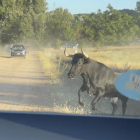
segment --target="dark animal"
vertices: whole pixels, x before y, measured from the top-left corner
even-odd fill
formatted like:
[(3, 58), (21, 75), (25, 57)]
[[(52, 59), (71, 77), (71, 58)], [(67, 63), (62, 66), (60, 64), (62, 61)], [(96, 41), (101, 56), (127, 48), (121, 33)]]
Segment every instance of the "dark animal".
[(117, 77), (117, 76), (113, 70), (101, 63), (90, 59), (87, 54), (82, 51), (82, 47), (81, 49), (82, 53), (77, 53), (73, 55), (71, 55), (67, 54), (66, 49), (65, 47), (64, 53), (67, 57), (71, 57), (72, 59), (72, 66), (68, 74), (68, 77), (72, 79), (78, 75), (81, 75), (83, 79), (83, 84), (79, 90), (78, 93), (79, 100), (79, 104), (82, 106), (84, 106), (84, 104), (81, 99), (81, 92), (87, 91), (87, 92), (91, 97), (91, 95), (95, 95), (95, 97), (92, 102), (92, 108), (93, 110), (97, 109), (96, 106), (97, 102), (103, 97), (107, 97), (111, 98), (111, 103), (113, 107), (112, 115), (114, 115), (117, 109), (117, 105), (118, 99), (120, 99), (122, 103), (122, 111), (123, 115), (124, 115), (126, 111), (128, 98), (119, 93), (115, 88), (114, 83)]

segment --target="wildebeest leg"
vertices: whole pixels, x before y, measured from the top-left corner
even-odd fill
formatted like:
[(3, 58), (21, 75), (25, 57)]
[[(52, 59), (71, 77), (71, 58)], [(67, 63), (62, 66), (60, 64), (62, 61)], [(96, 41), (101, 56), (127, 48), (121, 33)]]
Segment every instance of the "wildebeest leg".
[(118, 97), (113, 97), (115, 98), (111, 98), (111, 103), (113, 107), (112, 115), (114, 115), (117, 109), (117, 107)]
[(92, 102), (92, 110), (96, 110), (97, 108), (96, 109), (96, 104), (103, 95), (102, 91), (101, 93), (100, 91), (95, 97)]
[(79, 100), (79, 104), (82, 106), (84, 106), (84, 102), (82, 102), (81, 97), (81, 92), (83, 92), (87, 90), (86, 86), (85, 85), (81, 85), (83, 86), (79, 89), (78, 94)]
[(128, 98), (123, 96), (121, 99), (122, 105), (122, 111), (123, 117), (126, 111)]

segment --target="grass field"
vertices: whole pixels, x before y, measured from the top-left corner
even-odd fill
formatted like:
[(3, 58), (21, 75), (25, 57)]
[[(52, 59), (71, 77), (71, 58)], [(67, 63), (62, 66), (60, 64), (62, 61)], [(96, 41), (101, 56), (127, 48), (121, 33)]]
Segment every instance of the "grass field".
[(103, 63), (109, 67), (115, 70), (120, 71), (125, 69), (129, 66), (131, 65), (130, 69), (140, 69), (139, 57), (140, 55), (140, 48), (139, 50), (135, 50), (135, 49), (133, 50), (125, 50), (115, 51), (95, 52), (90, 52), (88, 53), (90, 57), (91, 58), (95, 60)]
[[(108, 66), (116, 71), (120, 72), (126, 69), (131, 65), (130, 70), (135, 69), (140, 69), (140, 62), (139, 64), (140, 58), (140, 46), (125, 46), (123, 47), (113, 47), (97, 48), (99, 49), (93, 48), (83, 48), (84, 51), (88, 54), (90, 58), (99, 62), (101, 62)], [(56, 50), (51, 48), (47, 48), (44, 52), (46, 52), (46, 55), (42, 54), (39, 54), (40, 58), (43, 63), (44, 71), (46, 71), (47, 75), (49, 75), (55, 79), (63, 73), (67, 66), (66, 65), (62, 67), (62, 65), (60, 65), (61, 62), (65, 64), (67, 64), (66, 61), (71, 61), (71, 58), (64, 56), (64, 50)], [(74, 50), (72, 49), (67, 49), (67, 52), (70, 54), (74, 54)], [(79, 47), (78, 52), (82, 52), (81, 51)]]
[[(109, 67), (117, 71), (121, 71), (127, 68), (131, 65), (130, 69), (140, 69), (140, 62), (139, 64), (140, 56), (140, 46), (126, 46), (122, 47), (109, 47), (97, 49), (93, 48), (83, 48), (84, 51), (88, 54), (90, 58), (99, 62), (101, 62), (108, 66)], [(61, 55), (63, 61), (67, 60), (71, 60), (70, 59), (65, 57), (62, 50), (60, 52), (62, 56)], [(67, 52), (71, 54), (73, 54), (74, 51), (69, 49)], [(81, 52), (79, 47), (78, 52)]]
[[(140, 69), (140, 62), (139, 64), (140, 56), (140, 46), (125, 46), (123, 47), (113, 47), (97, 48), (99, 49), (93, 48), (88, 48), (84, 47), (83, 50), (88, 54), (90, 58), (99, 62), (103, 63), (117, 72), (122, 72), (126, 69), (131, 65), (130, 70), (135, 69)], [(43, 67), (43, 69), (45, 73), (48, 78), (53, 83), (58, 83), (60, 82), (60, 78), (63, 73), (70, 65), (70, 63), (66, 63), (71, 61), (71, 58), (64, 56), (64, 50), (58, 49), (48, 48), (44, 50), (44, 52), (39, 53), (39, 57)], [(67, 52), (70, 54), (74, 54), (74, 50), (72, 49), (67, 49)], [(78, 52), (81, 52), (80, 48), (79, 47)]]

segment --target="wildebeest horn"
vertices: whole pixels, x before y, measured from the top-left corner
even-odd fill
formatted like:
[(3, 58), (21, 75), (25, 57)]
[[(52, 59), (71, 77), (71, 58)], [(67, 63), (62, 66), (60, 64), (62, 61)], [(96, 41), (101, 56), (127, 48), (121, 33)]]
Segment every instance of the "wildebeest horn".
[(73, 55), (69, 55), (66, 51), (66, 47), (65, 46), (64, 55), (68, 57), (73, 57)]
[(130, 69), (131, 65), (125, 70), (124, 71), (124, 72), (128, 71)]
[(86, 58), (90, 57), (84, 52), (83, 51), (81, 46), (81, 51), (85, 57)]

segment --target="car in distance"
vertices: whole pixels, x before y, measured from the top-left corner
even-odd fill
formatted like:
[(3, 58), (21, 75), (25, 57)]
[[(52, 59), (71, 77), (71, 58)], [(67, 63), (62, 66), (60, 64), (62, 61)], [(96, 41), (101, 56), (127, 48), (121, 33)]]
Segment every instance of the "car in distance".
[(10, 47), (11, 51), (11, 57), (16, 56), (21, 56), (25, 58), (26, 56), (26, 50), (24, 46), (22, 45), (12, 45), (11, 49)]
[(61, 47), (64, 48), (66, 47), (67, 48), (73, 48), (73, 49), (77, 47), (79, 45), (75, 42), (69, 42), (71, 43), (66, 43), (66, 44)]
[(61, 47), (61, 49), (68, 48), (73, 48), (75, 50), (75, 54), (77, 52), (78, 44), (79, 43), (74, 42), (70, 42), (65, 44)]

